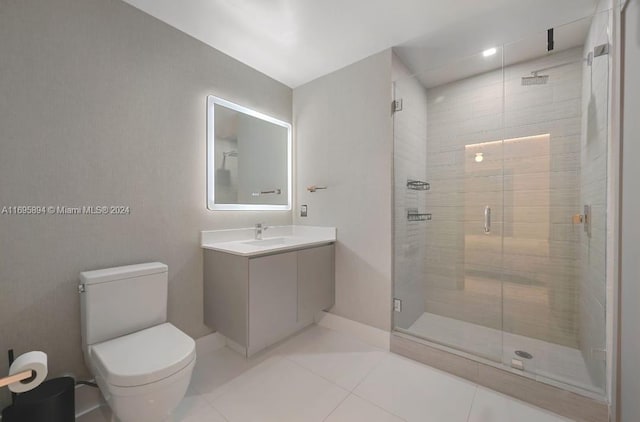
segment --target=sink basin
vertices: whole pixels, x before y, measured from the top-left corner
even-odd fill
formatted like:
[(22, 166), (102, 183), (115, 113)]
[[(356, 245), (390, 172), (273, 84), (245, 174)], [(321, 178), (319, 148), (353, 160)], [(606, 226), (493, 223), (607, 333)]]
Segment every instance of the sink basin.
[(264, 246), (280, 245), (286, 243), (287, 238), (281, 237), (278, 237), (274, 238), (265, 238), (265, 239), (246, 241), (242, 243), (249, 245)]
[(255, 229), (251, 228), (205, 231), (201, 232), (201, 244), (202, 248), (243, 256), (255, 256), (269, 254), (276, 252), (294, 250), (319, 245), (332, 243), (336, 241), (336, 227), (296, 226), (269, 226), (268, 231), (268, 236), (260, 240), (255, 240)]

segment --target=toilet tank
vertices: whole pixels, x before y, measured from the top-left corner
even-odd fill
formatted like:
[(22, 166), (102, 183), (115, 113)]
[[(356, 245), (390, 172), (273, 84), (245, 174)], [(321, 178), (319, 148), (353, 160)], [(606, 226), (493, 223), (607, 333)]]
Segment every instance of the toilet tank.
[(168, 271), (167, 265), (157, 262), (153, 262), (84, 272), (80, 273), (81, 320), (81, 330), (83, 346), (88, 346), (138, 331), (166, 322), (167, 310)]

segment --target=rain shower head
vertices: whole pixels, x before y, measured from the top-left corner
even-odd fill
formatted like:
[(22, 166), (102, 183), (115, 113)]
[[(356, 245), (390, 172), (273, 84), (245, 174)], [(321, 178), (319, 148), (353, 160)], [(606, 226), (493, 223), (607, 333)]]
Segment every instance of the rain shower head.
[(549, 78), (549, 75), (538, 75), (537, 73), (533, 73), (533, 75), (531, 76), (522, 77), (522, 81), (521, 82), (522, 86), (539, 85), (543, 85), (547, 83)]
[(589, 60), (586, 58), (582, 58), (570, 62), (562, 63), (535, 70), (531, 72), (531, 76), (522, 77), (521, 83), (523, 86), (538, 85), (543, 85), (547, 83), (549, 79), (549, 75), (540, 75), (540, 73), (546, 71), (554, 69), (565, 66), (584, 62)]
[(223, 156), (222, 165), (221, 169), (224, 170), (225, 168), (226, 162), (226, 158), (229, 157), (238, 157), (238, 152), (235, 150), (230, 150), (232, 151), (227, 151), (223, 152)]

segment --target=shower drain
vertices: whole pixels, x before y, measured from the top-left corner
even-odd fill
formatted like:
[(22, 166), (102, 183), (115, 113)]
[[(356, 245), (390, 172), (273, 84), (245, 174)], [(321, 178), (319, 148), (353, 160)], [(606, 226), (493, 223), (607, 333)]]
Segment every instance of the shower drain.
[(531, 354), (525, 351), (520, 350), (516, 350), (515, 353), (518, 356), (525, 359), (532, 359), (533, 357)]

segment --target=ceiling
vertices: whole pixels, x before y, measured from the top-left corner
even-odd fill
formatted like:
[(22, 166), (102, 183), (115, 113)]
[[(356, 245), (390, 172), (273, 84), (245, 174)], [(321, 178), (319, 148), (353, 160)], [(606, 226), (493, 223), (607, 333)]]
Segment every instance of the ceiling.
[(496, 53), (486, 58), (481, 51), (469, 56), (451, 58), (445, 65), (436, 65), (432, 62), (423, 64), (428, 67), (421, 67), (422, 57), (419, 50), (405, 50), (398, 48), (394, 50), (404, 64), (410, 63), (413, 68), (409, 70), (422, 84), (427, 89), (449, 83), (511, 65), (553, 55), (568, 49), (583, 46), (587, 38), (592, 18), (590, 17), (554, 28), (554, 48), (552, 52), (547, 52), (547, 31), (537, 32), (517, 41), (502, 45), (496, 44)]
[(501, 41), (519, 38), (528, 32), (536, 32), (592, 14), (598, 0), (320, 0), (123, 0), (128, 3), (244, 63), (293, 88), (390, 47), (399, 46), (396, 51), (410, 68), (421, 69), (433, 67), (434, 61), (423, 63), (426, 57), (442, 60), (452, 54), (460, 55), (470, 54)]

